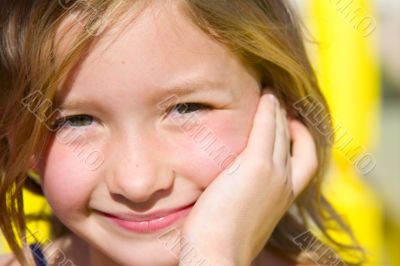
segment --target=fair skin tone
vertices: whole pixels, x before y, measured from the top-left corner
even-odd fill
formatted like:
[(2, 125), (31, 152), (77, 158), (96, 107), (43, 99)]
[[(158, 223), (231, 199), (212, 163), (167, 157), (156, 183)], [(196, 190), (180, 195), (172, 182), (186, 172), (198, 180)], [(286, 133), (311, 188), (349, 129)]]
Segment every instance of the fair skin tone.
[[(120, 35), (106, 34), (82, 61), (61, 93), (62, 114), (75, 117), (71, 124), (55, 133), (39, 163), (38, 170), (42, 177), (42, 189), (55, 214), (73, 232), (64, 243), (56, 243), (76, 265), (188, 265), (164, 247), (158, 238), (159, 233), (145, 235), (124, 230), (110, 223), (98, 211), (148, 213), (158, 210), (177, 207), (196, 202), (188, 215), (173, 225), (211, 265), (280, 265), (290, 265), (267, 251), (261, 251), (277, 223), (296, 197), (305, 187), (317, 167), (314, 142), (306, 128), (296, 121), (287, 122), (286, 115), (277, 101), (269, 97), (270, 93), (260, 86), (257, 76), (242, 64), (234, 54), (200, 30), (178, 8), (171, 8), (168, 12), (161, 12), (155, 7), (149, 7)], [(236, 163), (221, 169), (221, 163), (203, 152), (201, 146), (181, 126), (186, 123), (196, 123), (188, 117), (195, 114), (197, 122), (206, 127), (236, 158)], [(94, 169), (78, 155), (74, 147), (56, 136), (64, 136), (73, 129), (84, 139), (83, 145), (103, 156), (100, 164)], [(180, 112), (177, 106), (161, 110), (157, 104), (174, 94), (170, 89), (176, 87), (181, 91), (195, 83), (195, 91), (180, 95), (178, 103), (201, 103), (212, 107), (199, 109), (190, 104), (188, 112)], [(293, 142), (293, 153), (289, 152), (290, 137)]]

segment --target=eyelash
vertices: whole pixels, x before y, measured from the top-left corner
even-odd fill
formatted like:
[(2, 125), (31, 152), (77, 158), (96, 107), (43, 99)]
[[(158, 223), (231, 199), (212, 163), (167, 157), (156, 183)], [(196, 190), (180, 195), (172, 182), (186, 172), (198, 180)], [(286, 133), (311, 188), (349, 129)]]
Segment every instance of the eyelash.
[(212, 109), (212, 106), (207, 104), (201, 103), (191, 102), (187, 102), (189, 103), (180, 103), (173, 106), (167, 109), (169, 114), (173, 109), (177, 109), (178, 110), (182, 107), (183, 107), (182, 111), (187, 111), (189, 108), (190, 110), (190, 105), (199, 107), (198, 108), (198, 109), (194, 111), (188, 112), (189, 113), (195, 112), (199, 110), (208, 110)]
[[(74, 126), (74, 122), (82, 122), (83, 119), (89, 119), (91, 120), (89, 125), (79, 126), (76, 127), (83, 127), (88, 126), (93, 123), (94, 118), (92, 116), (83, 114), (78, 114), (80, 115), (74, 115), (62, 117), (56, 120), (52, 123), (52, 128), (53, 130), (57, 130), (65, 126), (66, 125), (70, 126)], [(199, 108), (194, 111), (190, 111), (187, 113), (197, 112), (195, 111), (202, 110), (208, 110), (212, 109), (212, 106), (207, 104), (193, 102), (190, 102), (186, 103), (180, 103), (175, 105), (168, 108), (168, 113), (175, 109), (179, 111), (179, 110), (184, 111), (190, 110), (190, 106), (195, 106)]]
[(74, 126), (74, 122), (82, 122), (83, 119), (90, 119), (91, 121), (89, 125), (79, 126), (76, 127), (83, 127), (88, 126), (92, 123), (93, 123), (94, 118), (92, 116), (83, 114), (78, 114), (80, 115), (74, 115), (62, 117), (56, 120), (52, 123), (52, 127), (53, 131), (56, 130), (57, 130), (67, 125), (70, 126)]

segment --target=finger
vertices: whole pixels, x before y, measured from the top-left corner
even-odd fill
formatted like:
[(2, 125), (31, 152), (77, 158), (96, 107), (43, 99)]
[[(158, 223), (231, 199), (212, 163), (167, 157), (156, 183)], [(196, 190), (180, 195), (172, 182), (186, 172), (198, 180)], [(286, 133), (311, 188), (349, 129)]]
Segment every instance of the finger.
[(290, 119), (286, 112), (285, 108), (284, 110), (283, 116), (284, 118), (284, 124), (285, 134), (287, 142), (287, 151), (286, 149), (287, 155), (286, 157), (289, 164), (290, 161), (291, 153), (291, 138), (289, 130), (289, 119)]
[(307, 185), (315, 173), (317, 169), (318, 165), (318, 160), (316, 150), (316, 146), (313, 138), (306, 126), (300, 122), (296, 120), (292, 120), (289, 124), (289, 128), (293, 143), (292, 158), (291, 156), (293, 192), (295, 196), (299, 195), (304, 189)]
[(290, 142), (287, 131), (287, 123), (286, 116), (285, 112), (283, 108), (277, 108), (276, 115), (276, 131), (273, 158), (274, 163), (283, 166), (281, 167), (286, 167), (289, 155), (288, 150), (289, 152), (289, 146)]
[(252, 127), (248, 142), (246, 149), (246, 153), (251, 156), (256, 156), (263, 159), (272, 158), (272, 154), (274, 146), (275, 138), (275, 126), (277, 102), (276, 98), (271, 94), (263, 94), (260, 98), (256, 113), (254, 118)]

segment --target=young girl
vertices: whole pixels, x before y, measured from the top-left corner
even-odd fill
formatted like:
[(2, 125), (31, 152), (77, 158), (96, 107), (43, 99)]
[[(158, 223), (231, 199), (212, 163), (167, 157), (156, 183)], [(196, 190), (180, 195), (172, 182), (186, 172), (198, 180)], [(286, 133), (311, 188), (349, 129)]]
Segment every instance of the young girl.
[[(360, 265), (340, 258), (334, 250), (354, 250), (353, 246), (337, 243), (327, 228), (334, 226), (352, 237), (351, 233), (321, 194), (320, 187), (328, 159), (331, 127), (328, 110), (305, 52), (298, 19), (286, 1), (171, 0), (167, 1), (134, 0), (20, 1), (2, 0), (1, 5), (0, 59), (1, 102), (0, 117), (0, 164), (1, 182), (0, 193), (1, 229), (14, 254), (2, 256), (1, 265), (226, 265)], [(21, 190), (25, 187), (43, 195), (53, 209), (53, 239), (45, 244), (26, 240), (38, 235), (26, 229)], [(319, 229), (323, 243), (310, 233), (309, 228)]]

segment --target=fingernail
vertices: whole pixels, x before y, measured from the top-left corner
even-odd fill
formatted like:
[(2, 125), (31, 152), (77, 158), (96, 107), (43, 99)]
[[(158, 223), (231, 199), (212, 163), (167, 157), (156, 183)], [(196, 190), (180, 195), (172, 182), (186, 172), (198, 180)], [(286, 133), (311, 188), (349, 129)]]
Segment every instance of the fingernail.
[(277, 102), (277, 99), (276, 98), (273, 94), (269, 94), (268, 97), (269, 101), (274, 104), (278, 103)]

